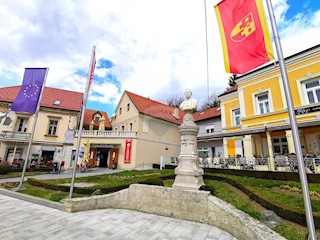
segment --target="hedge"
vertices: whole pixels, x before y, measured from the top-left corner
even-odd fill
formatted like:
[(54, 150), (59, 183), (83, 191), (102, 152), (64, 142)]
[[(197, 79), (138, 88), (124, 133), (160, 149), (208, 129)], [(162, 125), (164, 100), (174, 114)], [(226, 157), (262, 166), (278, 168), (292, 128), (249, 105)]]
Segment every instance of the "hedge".
[(0, 165), (0, 174), (8, 174), (6, 173), (12, 172), (12, 167), (8, 165)]
[[(285, 206), (280, 206), (271, 202), (264, 198), (260, 193), (251, 191), (247, 188), (239, 183), (231, 179), (223, 177), (218, 176), (204, 175), (205, 180), (206, 179), (222, 181), (226, 182), (237, 188), (242, 191), (249, 196), (249, 197), (257, 202), (266, 208), (273, 211), (279, 216), (290, 221), (298, 223), (298, 224), (306, 226), (306, 222), (305, 213), (301, 211), (301, 212), (294, 211), (286, 208)], [(314, 215), (314, 220), (316, 228), (320, 228), (320, 216), (318, 215)]]
[[(40, 180), (33, 178), (28, 178), (27, 180), (29, 184), (33, 185), (34, 186), (41, 187), (57, 191), (69, 192), (70, 190), (70, 186), (58, 185), (52, 184), (44, 180)], [(119, 191), (123, 189), (129, 188), (130, 184), (134, 184), (133, 183), (129, 183), (124, 185), (106, 188), (100, 188), (99, 190), (100, 190), (102, 194), (106, 194)], [(163, 180), (159, 178), (149, 178), (136, 183), (138, 183), (151, 185), (155, 185), (164, 186)], [(74, 192), (77, 193), (86, 195), (90, 195), (97, 190), (98, 190), (97, 188), (84, 188), (74, 187)]]

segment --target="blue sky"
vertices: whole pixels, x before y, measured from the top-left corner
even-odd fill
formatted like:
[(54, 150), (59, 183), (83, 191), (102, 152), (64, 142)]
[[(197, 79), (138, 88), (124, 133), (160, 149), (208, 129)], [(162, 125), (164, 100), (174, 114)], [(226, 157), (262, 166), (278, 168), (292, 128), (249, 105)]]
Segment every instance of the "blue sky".
[(288, 10), (285, 15), (286, 17), (286, 18), (290, 19), (294, 18), (297, 14), (302, 12), (307, 13), (311, 13), (320, 8), (320, 2), (316, 0), (291, 0), (287, 2), (290, 6)]
[[(124, 90), (128, 91), (163, 102), (172, 96), (182, 96), (186, 88), (193, 89), (193, 95), (200, 103), (206, 99), (208, 91), (220, 93), (227, 87), (229, 74), (225, 73), (219, 32), (213, 7), (220, 0), (208, 0), (204, 1), (194, 0), (87, 0), (59, 0), (51, 1), (49, 6), (45, 0), (5, 0), (0, 2), (1, 27), (0, 32), (0, 87), (20, 85), (25, 67), (48, 67), (49, 71), (46, 86), (83, 92), (86, 84), (92, 46), (96, 46), (97, 61), (94, 78), (87, 103), (87, 108), (105, 111), (111, 116)], [(320, 0), (272, 0), (285, 56), (293, 54), (320, 43)], [(209, 67), (207, 72), (206, 34), (205, 27), (205, 8), (207, 13), (208, 55)]]

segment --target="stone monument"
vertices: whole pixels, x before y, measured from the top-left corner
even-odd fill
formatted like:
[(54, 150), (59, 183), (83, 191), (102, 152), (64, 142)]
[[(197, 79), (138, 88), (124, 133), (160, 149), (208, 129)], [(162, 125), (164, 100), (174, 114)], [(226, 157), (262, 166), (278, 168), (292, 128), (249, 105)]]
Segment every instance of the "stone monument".
[(179, 160), (179, 164), (175, 171), (175, 181), (172, 187), (175, 189), (188, 190), (197, 190), (204, 184), (203, 179), (203, 169), (199, 167), (199, 163), (197, 151), (197, 136), (199, 131), (199, 127), (195, 124), (193, 115), (191, 114), (197, 109), (197, 100), (192, 97), (192, 92), (189, 88), (185, 92), (186, 99), (181, 103), (180, 108), (182, 110), (186, 113), (183, 119), (183, 123), (179, 127), (179, 131), (181, 138), (181, 151), (178, 160)]

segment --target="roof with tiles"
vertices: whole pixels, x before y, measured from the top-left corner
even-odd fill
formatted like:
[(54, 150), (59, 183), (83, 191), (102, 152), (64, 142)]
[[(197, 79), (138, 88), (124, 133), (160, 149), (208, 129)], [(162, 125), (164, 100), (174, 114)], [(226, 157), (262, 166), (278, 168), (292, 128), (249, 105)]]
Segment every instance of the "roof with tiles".
[[(91, 121), (94, 120), (94, 116), (97, 114), (100, 114), (101, 118), (103, 115), (105, 119), (105, 127), (108, 128), (112, 128), (111, 124), (106, 112), (94, 110), (88, 109), (85, 110), (84, 120), (83, 124), (86, 125), (90, 125)], [(99, 121), (94, 121), (94, 126), (98, 127), (100, 123)]]
[(237, 85), (234, 86), (229, 88), (221, 94), (218, 96), (218, 97), (229, 94), (229, 93), (237, 91), (238, 87)]
[[(71, 110), (76, 111), (80, 111), (83, 97), (83, 93), (66, 90), (48, 87), (45, 87), (41, 101), (41, 107), (47, 107), (59, 109)], [(6, 87), (0, 88), (0, 101), (13, 103), (20, 90), (21, 86), (13, 86), (11, 87)], [(59, 102), (54, 102), (56, 101), (60, 101), (60, 105)]]
[(200, 111), (193, 113), (193, 114), (195, 121), (195, 122), (212, 118), (216, 117), (220, 117), (221, 115), (221, 111), (219, 106), (217, 107), (216, 107)]
[(125, 91), (139, 112), (147, 115), (179, 125), (182, 123), (183, 117), (185, 113), (182, 110), (178, 109), (176, 110), (178, 114), (179, 118), (178, 120), (174, 115), (173, 115), (175, 111), (175, 108), (171, 106), (158, 102), (148, 98), (143, 97), (139, 95), (126, 91)]

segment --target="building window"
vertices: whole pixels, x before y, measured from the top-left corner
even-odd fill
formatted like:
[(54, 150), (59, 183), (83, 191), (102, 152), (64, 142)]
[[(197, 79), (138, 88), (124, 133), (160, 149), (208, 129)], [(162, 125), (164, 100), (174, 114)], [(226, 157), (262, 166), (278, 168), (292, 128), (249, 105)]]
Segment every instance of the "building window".
[(18, 121), (18, 125), (17, 132), (26, 132), (27, 130), (27, 119), (20, 118)]
[(123, 114), (122, 113), (122, 108), (120, 108), (119, 111), (119, 115)]
[(54, 135), (55, 137), (57, 128), (58, 121), (56, 120), (50, 120), (49, 124), (48, 135)]
[(130, 109), (130, 103), (128, 103), (127, 106), (127, 111), (131, 110)]
[(16, 159), (20, 159), (22, 155), (22, 150), (20, 149), (16, 149), (14, 157), (14, 159), (13, 158), (14, 149), (13, 148), (9, 148), (7, 154), (6, 158), (4, 159), (6, 160), (10, 163), (12, 163), (13, 160)]
[(121, 128), (123, 132), (125, 129), (124, 125), (123, 124)]
[(61, 104), (61, 100), (55, 100), (53, 104), (54, 105), (60, 106), (59, 105)]
[(273, 139), (273, 143), (274, 153), (277, 154), (281, 155), (284, 154), (288, 154), (288, 146), (287, 139), (285, 138), (275, 138)]
[(240, 114), (240, 109), (236, 109), (232, 111), (233, 119), (233, 125), (236, 126), (241, 125)]
[(205, 133), (213, 133), (214, 131), (214, 125), (209, 125), (205, 126)]
[(129, 125), (129, 131), (132, 131), (133, 129), (133, 124), (131, 122)]
[(99, 122), (100, 121), (100, 117), (99, 116), (95, 116), (94, 120), (95, 122)]
[(262, 93), (264, 94), (260, 94), (256, 96), (256, 98), (258, 109), (259, 114), (263, 114), (271, 112), (270, 111), (270, 105), (269, 100), (268, 93)]
[(198, 157), (202, 158), (206, 158), (209, 157), (209, 148), (198, 148)]
[(305, 83), (304, 84), (306, 90), (307, 100), (309, 104), (316, 103), (320, 102), (320, 87), (319, 80), (313, 80)]
[(149, 121), (147, 120), (146, 119), (143, 123), (143, 131), (144, 133), (148, 133), (148, 131)]
[(75, 162), (76, 152), (76, 150), (72, 150), (71, 159), (70, 163), (70, 167), (73, 167)]

